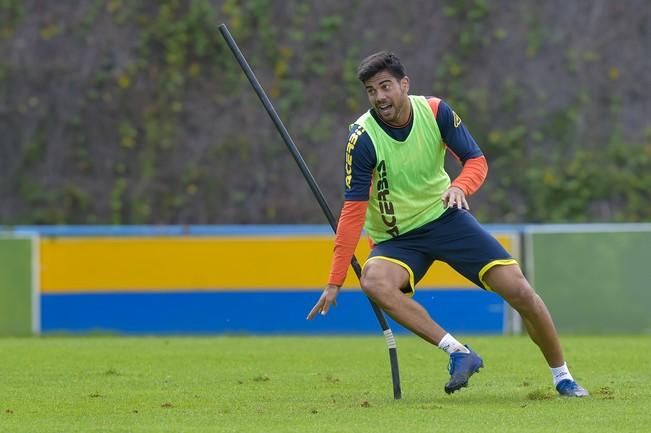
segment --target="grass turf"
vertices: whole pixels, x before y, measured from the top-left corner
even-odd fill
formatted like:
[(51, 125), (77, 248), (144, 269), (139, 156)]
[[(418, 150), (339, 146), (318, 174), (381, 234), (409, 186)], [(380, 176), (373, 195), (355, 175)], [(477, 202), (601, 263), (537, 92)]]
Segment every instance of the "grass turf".
[(442, 390), (447, 378), (447, 355), (414, 337), (397, 336), (404, 399), (393, 401), (388, 356), (383, 337), (372, 337), (315, 337), (120, 338), (116, 337), (0, 339), (0, 432), (85, 432), (411, 432), (457, 431), (508, 432), (651, 432), (651, 340), (648, 336), (630, 337), (567, 337), (562, 339), (572, 373), (593, 395), (586, 399), (559, 398), (552, 388), (550, 374), (538, 350), (526, 337), (463, 337), (484, 358), (486, 368), (472, 378), (469, 387), (449, 396)]

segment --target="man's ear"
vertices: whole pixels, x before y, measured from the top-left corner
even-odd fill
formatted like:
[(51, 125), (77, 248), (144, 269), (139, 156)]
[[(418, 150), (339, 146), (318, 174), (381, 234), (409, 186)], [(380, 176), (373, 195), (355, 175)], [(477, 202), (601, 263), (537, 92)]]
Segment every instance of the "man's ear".
[(400, 84), (402, 92), (404, 93), (408, 93), (409, 89), (409, 78), (407, 75), (400, 80)]

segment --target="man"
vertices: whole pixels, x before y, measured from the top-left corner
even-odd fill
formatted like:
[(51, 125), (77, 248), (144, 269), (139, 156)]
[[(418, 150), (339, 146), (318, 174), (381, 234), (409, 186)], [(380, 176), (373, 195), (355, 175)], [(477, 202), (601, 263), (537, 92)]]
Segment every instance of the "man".
[[(483, 366), (483, 359), (468, 347), (462, 344), (435, 322), (424, 308), (412, 298), (417, 283), (435, 260), (442, 260), (480, 287), (496, 292), (518, 311), (532, 340), (537, 344), (551, 369), (554, 386), (560, 395), (581, 397), (589, 394), (572, 377), (566, 364), (552, 319), (544, 303), (524, 277), (518, 264), (490, 234), (484, 230), (469, 212), (467, 198), (481, 186), (487, 173), (487, 165), (483, 154), (457, 114), (441, 99), (408, 95), (410, 81), (396, 54), (383, 51), (368, 56), (358, 66), (358, 78), (364, 84), (371, 108), (352, 125), (346, 150), (345, 202), (339, 220), (329, 281), (319, 300), (308, 315), (308, 321), (319, 314), (325, 315), (336, 300), (364, 226), (374, 245), (362, 272), (361, 289), (396, 321), (427, 341), (448, 353), (450, 379), (443, 389), (449, 394), (467, 385), (469, 378)], [(452, 183), (444, 168), (444, 158), (447, 147), (464, 165), (458, 177)]]

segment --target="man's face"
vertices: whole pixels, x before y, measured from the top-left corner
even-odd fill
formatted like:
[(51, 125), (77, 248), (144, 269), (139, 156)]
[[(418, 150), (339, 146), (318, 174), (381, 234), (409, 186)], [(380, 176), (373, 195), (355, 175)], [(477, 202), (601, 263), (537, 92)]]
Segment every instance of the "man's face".
[(409, 79), (405, 76), (399, 81), (387, 71), (381, 71), (369, 79), (364, 83), (369, 101), (371, 105), (382, 120), (390, 125), (399, 126), (403, 125), (409, 120), (410, 110), (410, 105), (408, 96), (409, 84)]

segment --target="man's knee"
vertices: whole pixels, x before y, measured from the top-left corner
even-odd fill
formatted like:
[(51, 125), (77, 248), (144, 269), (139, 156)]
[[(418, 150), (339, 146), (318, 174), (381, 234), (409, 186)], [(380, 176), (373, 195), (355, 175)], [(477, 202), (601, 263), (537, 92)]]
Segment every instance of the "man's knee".
[(510, 295), (507, 300), (513, 307), (520, 311), (535, 309), (540, 299), (535, 291), (524, 277), (518, 279), (513, 288)]
[(405, 284), (405, 274), (408, 281), (408, 274), (403, 268), (396, 264), (380, 260), (376, 260), (366, 264), (360, 280), (361, 287), (364, 292), (374, 300), (380, 300), (389, 296), (393, 296), (401, 294), (400, 287)]
[(360, 282), (362, 290), (368, 295), (374, 298), (381, 296), (385, 292), (390, 291), (389, 285), (386, 278), (384, 278), (386, 272), (383, 272), (382, 267), (372, 266), (370, 265), (365, 267)]
[(490, 270), (487, 276), (490, 286), (495, 292), (499, 294), (516, 309), (528, 309), (534, 307), (539, 301), (539, 297), (518, 266), (497, 266)]

